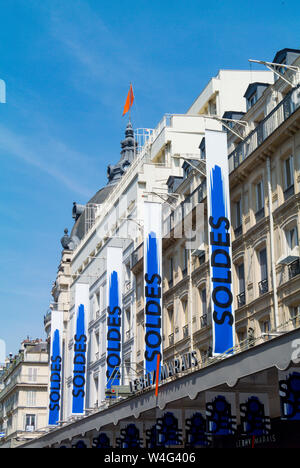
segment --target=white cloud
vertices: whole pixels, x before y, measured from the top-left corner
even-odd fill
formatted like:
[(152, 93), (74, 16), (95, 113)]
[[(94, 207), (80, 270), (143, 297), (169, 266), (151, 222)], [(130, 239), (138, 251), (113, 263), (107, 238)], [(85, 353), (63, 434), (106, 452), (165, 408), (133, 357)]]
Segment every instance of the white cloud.
[[(88, 197), (92, 194), (83, 184), (80, 180), (68, 175), (68, 171), (64, 163), (68, 160), (74, 160), (74, 156), (82, 162), (84, 159), (84, 155), (80, 155), (67, 147), (64, 143), (51, 139), (43, 140), (42, 144), (38, 143), (36, 138), (23, 136), (19, 135), (0, 124), (0, 146), (2, 154), (8, 153), (8, 155), (19, 158), (27, 164), (35, 167), (48, 175), (67, 188), (71, 191), (84, 197)], [(61, 165), (59, 168), (54, 161), (54, 157), (57, 161), (59, 155), (61, 158)]]

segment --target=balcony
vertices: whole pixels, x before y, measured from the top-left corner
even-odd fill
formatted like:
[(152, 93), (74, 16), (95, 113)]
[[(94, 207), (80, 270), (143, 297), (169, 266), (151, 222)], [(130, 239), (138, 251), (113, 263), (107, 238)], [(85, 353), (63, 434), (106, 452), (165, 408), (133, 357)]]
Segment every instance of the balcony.
[(289, 279), (291, 279), (300, 274), (300, 259), (298, 259), (294, 261), (288, 266), (289, 270)]
[(238, 307), (241, 307), (245, 305), (246, 301), (245, 291), (237, 295), (237, 303)]
[(238, 144), (236, 148), (229, 156), (229, 173), (233, 171), (247, 158), (287, 119), (300, 107), (299, 90), (299, 85), (298, 87), (290, 91), (286, 96), (258, 125), (242, 142)]
[(236, 238), (242, 235), (242, 225), (239, 226), (234, 229), (234, 233), (235, 237)]
[(265, 279), (263, 280), (258, 283), (259, 289), (259, 294), (260, 296), (268, 292), (268, 279)]
[(207, 314), (202, 314), (204, 315), (200, 316), (200, 327), (203, 328), (207, 326), (208, 324), (208, 319)]
[(294, 195), (295, 191), (294, 193), (294, 184), (292, 185), (285, 190), (284, 191), (284, 199), (285, 201), (289, 198)]
[(263, 206), (262, 208), (258, 210), (255, 214), (256, 223), (258, 222), (265, 217), (265, 210)]
[(168, 338), (169, 338), (169, 346), (173, 346), (174, 344), (174, 333), (171, 333)]
[(189, 326), (188, 324), (184, 326), (183, 329), (183, 338), (187, 338), (189, 335)]

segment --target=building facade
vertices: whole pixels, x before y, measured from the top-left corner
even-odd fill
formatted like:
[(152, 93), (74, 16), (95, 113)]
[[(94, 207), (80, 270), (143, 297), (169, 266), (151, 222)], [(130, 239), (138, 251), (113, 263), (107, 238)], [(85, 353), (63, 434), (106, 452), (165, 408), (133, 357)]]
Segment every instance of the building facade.
[[(299, 344), (300, 269), (299, 256), (300, 106), (299, 82), (300, 50), (284, 49), (273, 58), (275, 76), (270, 72), (221, 71), (206, 87), (185, 115), (166, 116), (156, 129), (144, 136), (142, 147), (128, 124), (119, 164), (108, 169), (109, 182), (85, 207), (74, 205), (73, 212), (76, 221), (70, 237), (67, 233), (62, 241), (64, 248), (60, 269), (53, 292), (56, 307), (65, 314), (64, 350), (65, 360), (62, 426), (28, 446), (102, 446), (100, 440), (106, 437), (110, 446), (130, 447), (130, 428), (136, 432), (135, 442), (148, 448), (158, 446), (231, 446), (296, 444), (299, 439), (299, 394), (291, 388), (299, 377)], [(235, 318), (235, 345), (229, 355), (214, 356), (212, 352), (212, 321), (208, 235), (205, 131), (209, 130), (227, 131), (231, 212), (232, 266)], [(158, 397), (144, 378), (145, 316), (143, 240), (143, 203), (144, 199), (154, 202), (163, 201), (162, 278), (163, 309), (162, 372)], [(122, 247), (124, 276), (123, 293), (121, 381), (131, 392), (127, 398), (108, 400), (105, 395), (106, 377), (107, 328), (106, 255), (108, 246)], [(75, 322), (75, 291), (77, 282), (89, 285), (89, 310), (86, 414), (75, 421), (71, 409), (73, 343)], [(196, 243), (188, 243), (186, 233), (196, 233)]]
[(48, 407), (48, 384), (49, 380), (48, 363), (48, 347), (47, 343), (40, 340), (25, 340), (22, 345), (18, 355), (9, 359), (3, 371), (2, 378), (2, 389), (0, 395), (0, 431), (2, 435), (0, 442), (0, 448), (14, 448), (45, 433), (47, 427)]

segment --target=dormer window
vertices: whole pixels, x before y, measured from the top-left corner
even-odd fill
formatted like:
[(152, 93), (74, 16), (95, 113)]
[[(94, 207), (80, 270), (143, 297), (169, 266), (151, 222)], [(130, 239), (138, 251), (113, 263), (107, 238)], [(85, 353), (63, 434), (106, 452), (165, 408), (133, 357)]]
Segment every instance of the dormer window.
[(191, 165), (188, 164), (184, 169), (184, 178), (187, 178), (192, 169)]
[(205, 148), (205, 137), (203, 137), (199, 146), (200, 152), (200, 159), (206, 160), (204, 159), (206, 159)]
[(174, 189), (174, 182), (168, 186), (168, 193), (173, 193)]
[[(273, 60), (273, 63), (278, 64), (286, 65), (290, 65), (294, 63), (297, 57), (298, 58), (300, 54), (300, 50), (298, 49), (294, 49), (286, 48), (277, 52)], [(275, 66), (276, 72), (277, 71), (282, 74), (286, 73), (287, 69), (288, 68), (279, 65)], [(279, 79), (278, 75), (275, 74), (275, 81)]]
[(248, 87), (244, 95), (246, 99), (247, 105), (247, 111), (255, 105), (255, 104), (260, 98), (265, 90), (269, 85), (269, 83), (268, 83), (254, 82), (256, 83), (251, 83)]
[(187, 161), (184, 162), (182, 166), (183, 172), (183, 178), (186, 179), (189, 175), (193, 169), (192, 165), (197, 165), (197, 160), (191, 160), (191, 164)]
[(183, 179), (182, 177), (174, 176), (170, 176), (167, 181), (168, 191), (168, 193), (172, 193), (176, 192), (178, 186), (179, 186)]
[(256, 93), (250, 97), (247, 101), (247, 112), (257, 101), (257, 93)]

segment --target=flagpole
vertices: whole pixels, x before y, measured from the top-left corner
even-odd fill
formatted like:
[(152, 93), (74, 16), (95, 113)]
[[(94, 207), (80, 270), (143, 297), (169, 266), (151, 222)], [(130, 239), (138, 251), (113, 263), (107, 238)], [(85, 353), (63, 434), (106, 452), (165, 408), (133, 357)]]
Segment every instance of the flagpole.
[[(129, 122), (131, 122), (131, 107), (130, 105), (129, 112)], [(130, 89), (131, 91), (132, 84), (130, 81)], [(130, 97), (131, 99), (131, 94)]]

